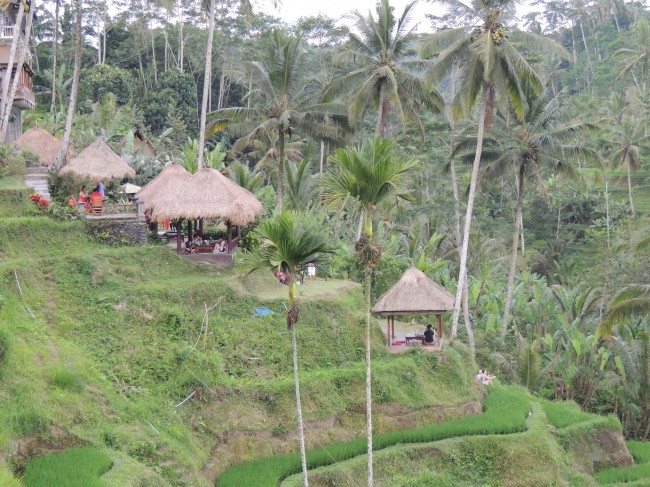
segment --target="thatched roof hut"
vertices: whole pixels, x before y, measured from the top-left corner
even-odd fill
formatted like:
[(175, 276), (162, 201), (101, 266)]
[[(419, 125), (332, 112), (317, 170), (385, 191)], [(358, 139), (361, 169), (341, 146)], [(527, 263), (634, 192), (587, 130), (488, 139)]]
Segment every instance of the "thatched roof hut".
[(160, 198), (156, 197), (153, 207), (152, 219), (157, 221), (168, 220), (193, 219), (223, 219), (235, 225), (245, 225), (251, 223), (263, 209), (262, 205), (254, 195), (214, 169), (210, 168), (204, 168), (180, 184), (176, 188)]
[[(39, 128), (31, 128), (14, 140), (11, 145), (15, 150), (19, 152), (26, 149), (36, 154), (39, 159), (40, 165), (45, 166), (49, 166), (58, 154), (61, 146), (61, 142), (58, 138)], [(68, 158), (74, 154), (70, 147), (68, 150)]]
[(455, 297), (414, 266), (407, 270), (396, 284), (381, 296), (372, 308), (372, 312), (388, 318), (388, 346), (391, 342), (391, 334), (394, 338), (394, 316), (407, 315), (436, 315), (438, 324), (438, 339), (442, 338), (442, 314), (454, 308)]
[[(152, 142), (147, 138), (143, 131), (139, 128), (135, 128), (132, 132), (133, 139), (132, 144), (133, 153), (141, 153), (152, 157), (156, 155), (156, 151), (154, 146)], [(121, 151), (121, 150), (125, 148), (127, 143), (127, 137), (125, 136), (118, 145), (117, 149)]]
[(153, 204), (155, 199), (163, 198), (169, 194), (176, 191), (182, 183), (189, 179), (191, 175), (184, 167), (179, 164), (174, 162), (165, 166), (161, 172), (157, 176), (138, 191), (135, 196), (138, 200), (144, 203), (144, 211), (153, 209)]
[(445, 312), (453, 309), (455, 297), (415, 267), (410, 267), (395, 285), (381, 296), (372, 308), (372, 312), (383, 316), (427, 314), (436, 314)]
[(95, 183), (115, 178), (116, 179), (133, 178), (136, 174), (134, 169), (132, 168), (123, 160), (99, 137), (59, 171), (59, 175), (74, 174), (89, 179)]

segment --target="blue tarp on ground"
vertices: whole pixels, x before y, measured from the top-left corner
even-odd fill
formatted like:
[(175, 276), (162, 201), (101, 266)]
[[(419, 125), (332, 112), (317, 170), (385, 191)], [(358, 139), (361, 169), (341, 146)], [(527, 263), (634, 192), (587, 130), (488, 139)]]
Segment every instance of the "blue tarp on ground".
[(267, 308), (256, 308), (256, 315), (259, 316), (267, 316), (273, 313), (272, 310), (271, 310)]

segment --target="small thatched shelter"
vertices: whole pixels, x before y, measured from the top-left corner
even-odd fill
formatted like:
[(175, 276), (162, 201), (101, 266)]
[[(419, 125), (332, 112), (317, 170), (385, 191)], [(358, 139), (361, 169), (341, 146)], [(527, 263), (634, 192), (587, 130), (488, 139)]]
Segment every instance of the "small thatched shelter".
[[(41, 166), (49, 166), (58, 154), (61, 146), (61, 142), (58, 138), (39, 128), (31, 128), (14, 140), (11, 145), (18, 153), (25, 149), (37, 154)], [(68, 158), (74, 154), (70, 147), (68, 150)]]
[(204, 168), (171, 190), (167, 194), (155, 197), (151, 204), (153, 208), (152, 219), (159, 222), (164, 220), (177, 221), (184, 219), (192, 220), (197, 219), (221, 219), (226, 220), (229, 229), (228, 234), (228, 251), (232, 250), (231, 243), (230, 224), (238, 226), (249, 224), (259, 215), (263, 208), (261, 204), (254, 195), (214, 169), (210, 168)]
[(438, 338), (442, 337), (442, 314), (454, 308), (455, 297), (415, 267), (407, 270), (396, 284), (381, 296), (372, 308), (372, 312), (381, 316), (386, 316), (388, 320), (388, 346), (391, 346), (391, 337), (394, 338), (394, 317), (402, 315), (437, 315), (437, 334)]
[(187, 180), (192, 176), (182, 165), (174, 162), (166, 165), (163, 169), (157, 176), (138, 191), (135, 196), (138, 200), (144, 204), (144, 210), (152, 210), (154, 201), (174, 192)]
[(98, 138), (65, 166), (57, 173), (62, 176), (68, 174), (72, 174), (89, 179), (94, 183), (114, 179), (134, 178), (136, 174), (134, 169), (132, 168), (123, 160), (100, 138)]

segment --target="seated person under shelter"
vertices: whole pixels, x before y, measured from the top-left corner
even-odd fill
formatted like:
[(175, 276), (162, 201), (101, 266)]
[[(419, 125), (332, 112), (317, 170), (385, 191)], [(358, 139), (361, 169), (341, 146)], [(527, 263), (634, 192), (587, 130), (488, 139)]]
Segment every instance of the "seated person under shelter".
[(185, 243), (183, 252), (188, 254), (193, 252), (193, 246), (192, 241), (188, 238), (186, 242)]
[(226, 240), (222, 239), (219, 239), (215, 244), (212, 253), (214, 254), (221, 253), (225, 252), (227, 244)]
[(423, 334), (425, 338), (424, 339), (424, 345), (433, 345), (435, 337), (435, 333), (433, 329), (431, 324), (429, 324)]

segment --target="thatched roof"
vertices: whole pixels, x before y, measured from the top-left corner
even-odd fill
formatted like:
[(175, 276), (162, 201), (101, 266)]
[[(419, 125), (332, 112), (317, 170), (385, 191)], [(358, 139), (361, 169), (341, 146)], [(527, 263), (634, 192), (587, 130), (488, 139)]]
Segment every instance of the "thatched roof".
[[(26, 149), (38, 155), (39, 161), (42, 166), (49, 166), (57, 155), (61, 146), (61, 141), (57, 138), (45, 131), (39, 128), (31, 128), (14, 140), (11, 145), (19, 152)], [(74, 154), (70, 147), (68, 150), (68, 158)]]
[(183, 182), (192, 176), (184, 167), (177, 163), (173, 163), (167, 164), (157, 176), (138, 191), (135, 196), (138, 200), (144, 203), (144, 210), (152, 209), (154, 200), (165, 196), (169, 193), (176, 191)]
[(156, 197), (153, 206), (152, 218), (157, 221), (187, 219), (225, 219), (236, 225), (246, 225), (253, 221), (263, 208), (261, 204), (254, 195), (214, 169), (204, 168), (161, 198)]
[(95, 183), (115, 178), (115, 179), (132, 178), (136, 175), (135, 171), (123, 160), (116, 154), (112, 150), (101, 138), (98, 138), (65, 166), (59, 171), (59, 175), (72, 174), (89, 179)]
[(455, 297), (450, 293), (430, 279), (422, 272), (414, 267), (410, 267), (393, 287), (382, 295), (373, 307), (372, 312), (386, 316), (394, 315), (438, 314), (453, 309)]
[[(132, 145), (133, 149), (133, 153), (141, 153), (150, 156), (155, 156), (156, 152), (154, 147), (152, 143), (146, 136), (143, 131), (139, 128), (135, 128), (132, 133), (133, 137)], [(118, 145), (117, 149), (121, 151), (126, 145), (128, 137), (124, 136)]]

